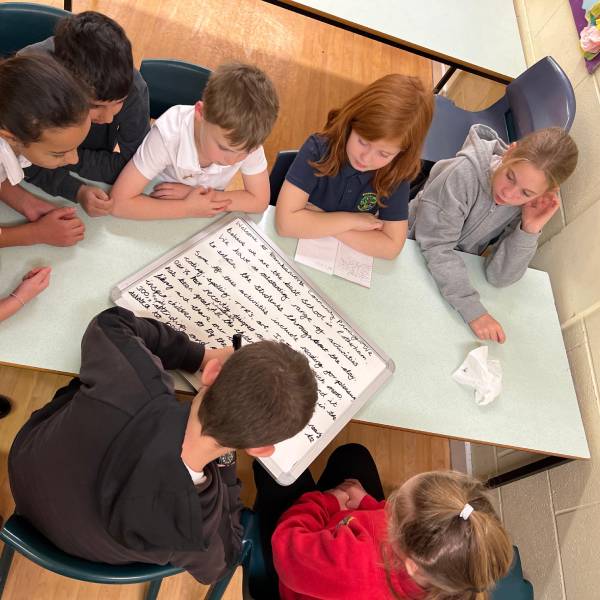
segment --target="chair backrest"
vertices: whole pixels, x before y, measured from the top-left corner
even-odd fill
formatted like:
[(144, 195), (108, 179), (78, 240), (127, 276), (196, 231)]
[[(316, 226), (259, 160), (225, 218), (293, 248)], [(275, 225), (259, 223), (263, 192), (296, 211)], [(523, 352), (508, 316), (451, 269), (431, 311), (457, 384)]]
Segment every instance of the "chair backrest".
[(522, 569), (518, 548), (514, 545), (514, 557), (512, 566), (507, 576), (497, 583), (490, 595), (490, 600), (534, 600), (533, 587), (530, 582), (524, 579)]
[(181, 572), (180, 568), (169, 565), (156, 565), (141, 563), (132, 563), (124, 565), (112, 565), (88, 561), (68, 554), (56, 547), (30, 524), (25, 518), (13, 514), (6, 522), (0, 532), (0, 540), (41, 567), (69, 578), (90, 582), (123, 584), (143, 582), (158, 579)]
[(191, 105), (200, 100), (211, 73), (208, 69), (185, 61), (168, 59), (144, 59), (141, 64), (140, 73), (148, 85), (150, 104), (150, 116), (154, 119), (159, 117), (172, 106), (179, 105)]
[(506, 94), (510, 108), (510, 118), (514, 133), (514, 139), (518, 139), (531, 132), (548, 127), (558, 126), (568, 131), (571, 127), (575, 116), (576, 104), (573, 88), (567, 76), (555, 60), (551, 57), (547, 56), (530, 67), (507, 86)]
[(43, 40), (53, 35), (56, 24), (61, 18), (72, 15), (68, 11), (50, 6), (39, 4), (10, 2), (8, 3), (0, 3), (0, 56), (9, 56), (29, 45)]
[(426, 138), (422, 158), (433, 162), (454, 156), (463, 145), (470, 127), (474, 124), (479, 123), (487, 125), (497, 132), (500, 137), (507, 142), (515, 141), (533, 131), (552, 126), (561, 127), (568, 131), (572, 125), (575, 114), (575, 98), (572, 86), (566, 75), (552, 57), (545, 57), (530, 67), (507, 86), (505, 96), (485, 110), (474, 112), (460, 109), (450, 100), (439, 95), (435, 96), (435, 109), (433, 121)]
[(280, 151), (277, 156), (269, 177), (270, 181), (270, 205), (275, 206), (277, 201), (278, 196), (288, 171), (298, 152), (295, 150), (289, 150), (285, 151)]

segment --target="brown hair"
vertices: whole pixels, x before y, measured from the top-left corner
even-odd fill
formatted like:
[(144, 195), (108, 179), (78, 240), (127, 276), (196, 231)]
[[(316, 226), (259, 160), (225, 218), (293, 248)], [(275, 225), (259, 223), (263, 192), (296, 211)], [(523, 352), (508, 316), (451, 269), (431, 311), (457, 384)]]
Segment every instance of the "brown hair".
[(203, 434), (210, 435), (223, 447), (243, 449), (271, 445), (293, 436), (306, 426), (313, 413), (317, 398), (317, 382), (305, 356), (284, 344), (271, 341), (262, 341), (244, 347), (234, 353), (225, 363), (219, 375), (203, 396), (198, 412)]
[(368, 141), (391, 140), (399, 144), (402, 150), (390, 163), (375, 172), (373, 186), (379, 203), (381, 198), (389, 196), (401, 181), (412, 179), (420, 172), (422, 147), (433, 116), (433, 92), (425, 89), (419, 78), (395, 74), (389, 74), (375, 81), (345, 103), (341, 108), (330, 111), (325, 128), (320, 134), (329, 140), (329, 150), (327, 155), (319, 161), (311, 164), (320, 176), (335, 176), (347, 161), (346, 144), (352, 130)]
[(527, 161), (544, 173), (549, 189), (556, 188), (566, 180), (574, 171), (578, 161), (578, 150), (576, 144), (566, 131), (558, 127), (553, 127), (539, 130), (531, 133), (516, 142), (515, 146), (506, 152), (502, 161), (502, 167), (506, 168), (517, 162)]
[(89, 99), (85, 92), (85, 86), (78, 83), (70, 73), (51, 56), (32, 53), (25, 55), (20, 55), (0, 62), (0, 127), (10, 132), (21, 142), (26, 145), (39, 140), (46, 128), (63, 128), (81, 124), (89, 113)]
[[(487, 488), (479, 481), (459, 472), (447, 471), (435, 471), (419, 475), (394, 492), (387, 503), (388, 518), (388, 553), (395, 557), (392, 563), (398, 564), (402, 558), (410, 558), (418, 566), (418, 574), (429, 584), (425, 587), (427, 600), (483, 600), (488, 598), (488, 591), (496, 582), (507, 574), (513, 559), (513, 549), (507, 533), (500, 522), (487, 495)], [(467, 502), (475, 509), (466, 520), (459, 516)], [(389, 581), (389, 564), (386, 568)]]
[(247, 151), (254, 150), (263, 143), (269, 134), (277, 118), (279, 107), (277, 92), (272, 82), (264, 72), (256, 66), (239, 63), (230, 63), (219, 66), (211, 75), (203, 94), (203, 116), (209, 122), (223, 129), (229, 142), (235, 147), (242, 147)]

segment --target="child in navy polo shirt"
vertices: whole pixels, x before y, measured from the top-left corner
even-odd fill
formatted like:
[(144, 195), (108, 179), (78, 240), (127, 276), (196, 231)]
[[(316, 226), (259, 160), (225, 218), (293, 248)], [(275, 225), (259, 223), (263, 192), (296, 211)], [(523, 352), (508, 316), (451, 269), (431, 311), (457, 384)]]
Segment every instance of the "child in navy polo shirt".
[(276, 222), (279, 235), (302, 238), (333, 236), (356, 250), (375, 257), (393, 259), (399, 254), (406, 240), (409, 191), (409, 182), (419, 173), (421, 149), (433, 115), (433, 96), (417, 78), (391, 74), (375, 81), (340, 108), (330, 111), (324, 130), (309, 137), (300, 150), (288, 172), (277, 201)]

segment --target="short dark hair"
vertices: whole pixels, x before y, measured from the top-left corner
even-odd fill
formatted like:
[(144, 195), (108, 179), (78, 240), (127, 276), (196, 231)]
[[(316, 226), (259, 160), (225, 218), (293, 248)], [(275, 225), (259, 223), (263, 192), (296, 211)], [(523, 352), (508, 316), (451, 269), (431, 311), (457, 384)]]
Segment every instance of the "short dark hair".
[(77, 77), (89, 85), (96, 100), (103, 101), (112, 101), (121, 99), (128, 95), (133, 81), (133, 60), (131, 44), (122, 27), (114, 20), (100, 13), (93, 11), (87, 11), (61, 19), (56, 27), (54, 41), (56, 57)]
[(0, 127), (9, 131), (22, 143), (27, 144), (38, 141), (46, 128), (61, 128), (81, 124), (89, 113), (89, 98), (85, 92), (86, 87), (77, 82), (73, 76), (50, 55), (32, 53), (25, 55), (19, 55), (0, 62)]
[(285, 344), (272, 341), (263, 341), (242, 347), (227, 360), (215, 381), (207, 390), (199, 407), (198, 414), (203, 434), (213, 437), (221, 446), (241, 449), (268, 446), (292, 437), (304, 428), (313, 414), (317, 398), (317, 383), (306, 357)]

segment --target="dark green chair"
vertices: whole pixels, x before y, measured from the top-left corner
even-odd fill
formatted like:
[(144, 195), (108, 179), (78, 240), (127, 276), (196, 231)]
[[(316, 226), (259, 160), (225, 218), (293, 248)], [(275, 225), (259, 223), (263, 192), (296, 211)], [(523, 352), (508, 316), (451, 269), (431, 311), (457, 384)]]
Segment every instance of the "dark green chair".
[(162, 578), (182, 572), (180, 568), (169, 565), (156, 565), (141, 563), (133, 563), (125, 565), (112, 565), (84, 560), (65, 553), (51, 543), (23, 518), (17, 515), (12, 515), (0, 531), (0, 538), (5, 544), (0, 560), (0, 598), (7, 579), (15, 550), (43, 568), (69, 578), (88, 582), (108, 584), (134, 584), (150, 581), (150, 586), (145, 596), (146, 600), (155, 600), (158, 594)]
[(499, 582), (497, 584), (490, 595), (492, 600), (534, 600), (533, 588), (532, 584), (528, 581), (524, 579), (522, 569), (518, 548), (514, 546), (514, 560), (508, 575)]
[[(260, 578), (265, 576), (265, 566), (260, 541), (258, 516), (254, 512), (248, 509), (243, 509), (241, 520), (244, 530), (244, 534), (242, 542), (242, 552), (238, 564), (234, 565), (223, 578), (211, 586), (204, 600), (220, 600), (225, 592), (238, 566), (241, 565), (243, 569), (243, 594), (244, 598), (250, 598), (249, 589), (249, 583), (250, 577), (256, 577)], [(254, 600), (263, 600), (258, 598)]]
[(163, 59), (144, 59), (141, 64), (140, 72), (147, 84), (149, 93), (151, 118), (156, 119), (172, 106), (179, 105), (192, 105), (201, 99), (205, 87), (208, 81), (211, 71), (195, 64), (179, 60)]
[[(133, 563), (125, 565), (111, 565), (84, 560), (65, 553), (52, 544), (23, 518), (17, 515), (12, 515), (0, 531), (0, 540), (4, 542), (5, 546), (0, 559), (0, 599), (7, 579), (14, 553), (18, 552), (43, 568), (69, 578), (88, 582), (108, 584), (135, 584), (149, 581), (150, 585), (145, 596), (145, 600), (155, 600), (158, 595), (162, 579), (168, 576), (180, 573), (182, 569), (169, 565), (154, 565), (142, 563)], [(258, 526), (255, 514), (244, 508), (241, 519), (244, 530), (241, 555), (238, 562), (227, 573), (224, 577), (210, 587), (204, 600), (220, 600), (231, 580), (238, 565), (242, 564), (244, 571), (244, 586), (247, 587), (246, 574), (257, 571), (264, 572), (264, 563), (260, 549)]]
[(68, 11), (50, 6), (39, 4), (9, 2), (0, 4), (0, 56), (10, 56), (26, 46), (43, 40), (53, 35), (56, 24), (61, 18), (72, 15)]

